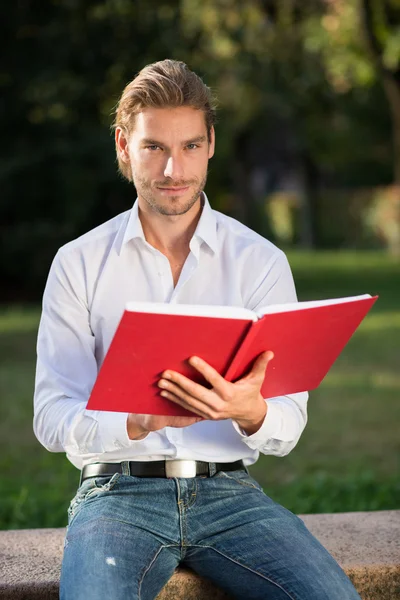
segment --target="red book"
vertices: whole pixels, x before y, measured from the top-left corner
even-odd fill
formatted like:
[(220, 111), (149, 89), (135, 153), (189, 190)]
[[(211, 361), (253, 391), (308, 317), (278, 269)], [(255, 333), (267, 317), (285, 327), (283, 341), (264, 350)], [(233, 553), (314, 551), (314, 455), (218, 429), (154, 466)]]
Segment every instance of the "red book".
[(160, 415), (194, 415), (174, 403), (162, 397), (157, 384), (163, 371), (167, 369), (179, 372), (197, 382), (207, 385), (200, 374), (186, 362), (192, 356), (200, 356), (229, 381), (234, 381), (246, 374), (259, 354), (268, 350), (274, 351), (274, 357), (269, 364), (261, 391), (264, 399), (313, 389), (318, 386), (348, 341), (378, 297), (363, 296), (268, 306), (256, 312), (239, 307), (209, 306), (149, 303), (128, 303), (100, 370), (87, 405), (87, 409)]

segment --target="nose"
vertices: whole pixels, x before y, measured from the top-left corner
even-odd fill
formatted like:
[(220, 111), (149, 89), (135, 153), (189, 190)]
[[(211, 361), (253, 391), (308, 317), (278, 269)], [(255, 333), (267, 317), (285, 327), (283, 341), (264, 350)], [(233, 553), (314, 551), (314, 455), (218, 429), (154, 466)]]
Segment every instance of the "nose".
[(174, 180), (178, 180), (183, 178), (183, 174), (184, 174), (182, 162), (178, 157), (174, 156), (169, 156), (164, 170), (164, 176), (170, 178)]

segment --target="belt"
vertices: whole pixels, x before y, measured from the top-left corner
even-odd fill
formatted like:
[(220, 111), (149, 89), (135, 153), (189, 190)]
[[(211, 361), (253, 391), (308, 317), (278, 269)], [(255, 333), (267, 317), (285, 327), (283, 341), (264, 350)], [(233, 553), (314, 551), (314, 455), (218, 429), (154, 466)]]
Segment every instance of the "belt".
[(172, 478), (177, 477), (188, 478), (195, 477), (200, 475), (209, 477), (220, 471), (246, 470), (242, 460), (229, 463), (212, 463), (190, 460), (164, 460), (162, 461), (148, 461), (144, 462), (134, 461), (126, 461), (123, 463), (95, 463), (84, 466), (81, 473), (81, 482), (92, 477), (102, 477), (111, 476), (116, 473), (127, 474), (140, 477), (155, 477)]

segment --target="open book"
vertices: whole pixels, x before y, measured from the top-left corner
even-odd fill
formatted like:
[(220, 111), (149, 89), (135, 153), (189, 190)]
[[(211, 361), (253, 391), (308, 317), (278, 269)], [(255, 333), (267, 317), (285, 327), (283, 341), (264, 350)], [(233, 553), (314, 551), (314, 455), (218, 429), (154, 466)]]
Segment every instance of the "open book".
[(269, 363), (261, 392), (265, 399), (316, 388), (376, 300), (377, 296), (364, 295), (344, 298), (267, 306), (255, 312), (240, 307), (147, 303), (128, 303), (100, 370), (87, 405), (88, 410), (102, 410), (161, 415), (191, 415), (188, 411), (161, 396), (157, 384), (164, 369), (175, 370), (192, 379), (209, 387), (198, 372), (186, 362), (192, 356), (200, 356), (229, 381), (234, 381), (245, 375), (261, 352), (272, 350), (275, 356)]

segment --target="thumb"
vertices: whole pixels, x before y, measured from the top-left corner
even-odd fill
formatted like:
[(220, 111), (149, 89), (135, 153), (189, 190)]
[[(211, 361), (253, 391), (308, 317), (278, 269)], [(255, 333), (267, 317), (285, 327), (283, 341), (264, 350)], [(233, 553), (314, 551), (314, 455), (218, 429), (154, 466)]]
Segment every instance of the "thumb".
[(257, 358), (249, 375), (257, 378), (264, 379), (266, 369), (268, 364), (274, 357), (274, 353), (271, 351), (264, 352)]

